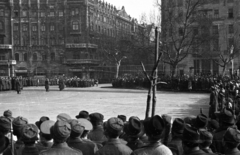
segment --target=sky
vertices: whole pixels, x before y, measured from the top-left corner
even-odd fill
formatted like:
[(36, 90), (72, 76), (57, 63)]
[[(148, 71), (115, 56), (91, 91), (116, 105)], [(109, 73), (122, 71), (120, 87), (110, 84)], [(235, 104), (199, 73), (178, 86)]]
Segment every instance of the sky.
[(149, 16), (151, 11), (157, 10), (155, 6), (154, 7), (156, 0), (104, 0), (104, 1), (109, 3), (115, 6), (116, 6), (117, 9), (121, 9), (123, 5), (124, 6), (126, 11), (130, 16), (139, 20), (142, 14), (142, 13), (146, 13), (147, 16)]

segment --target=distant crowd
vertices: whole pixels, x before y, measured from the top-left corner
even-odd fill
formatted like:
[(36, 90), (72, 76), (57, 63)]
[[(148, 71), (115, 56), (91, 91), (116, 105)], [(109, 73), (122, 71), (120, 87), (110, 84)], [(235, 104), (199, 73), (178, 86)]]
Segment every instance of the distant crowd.
[[(182, 91), (186, 91), (205, 92), (210, 92), (210, 88), (214, 85), (220, 80), (229, 81), (232, 79), (230, 76), (222, 76), (202, 75), (196, 75), (192, 76), (184, 75), (183, 76), (179, 76), (171, 78), (170, 76), (159, 76), (157, 80), (159, 84), (157, 85), (157, 89), (160, 90), (165, 90)], [(112, 80), (112, 86), (115, 88), (149, 88), (150, 84), (149, 80), (146, 77), (142, 76), (123, 76)], [(238, 80), (239, 78), (240, 77), (235, 77), (233, 78)]]

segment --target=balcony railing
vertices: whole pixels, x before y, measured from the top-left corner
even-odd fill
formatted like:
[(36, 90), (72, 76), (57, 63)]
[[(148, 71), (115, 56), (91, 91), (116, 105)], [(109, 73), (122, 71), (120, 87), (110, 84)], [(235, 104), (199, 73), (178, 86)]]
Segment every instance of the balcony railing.
[(66, 59), (65, 64), (69, 65), (76, 64), (93, 64), (98, 65), (100, 62), (100, 60), (94, 59)]

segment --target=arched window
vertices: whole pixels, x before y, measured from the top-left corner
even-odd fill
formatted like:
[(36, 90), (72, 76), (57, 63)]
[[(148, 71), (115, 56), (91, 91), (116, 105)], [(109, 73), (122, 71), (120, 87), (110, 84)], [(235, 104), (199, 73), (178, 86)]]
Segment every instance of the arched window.
[(37, 61), (37, 53), (34, 53), (33, 56), (33, 61)]
[(51, 60), (53, 60), (54, 62), (55, 58), (55, 53), (52, 52), (51, 55)]
[(24, 61), (27, 61), (28, 60), (28, 56), (27, 53), (24, 53)]
[(19, 53), (15, 53), (15, 60), (18, 61), (19, 61)]

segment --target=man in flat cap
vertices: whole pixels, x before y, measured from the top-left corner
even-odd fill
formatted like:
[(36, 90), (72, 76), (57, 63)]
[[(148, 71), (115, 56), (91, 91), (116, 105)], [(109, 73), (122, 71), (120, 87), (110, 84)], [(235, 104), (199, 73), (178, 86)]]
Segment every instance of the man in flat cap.
[(23, 141), (24, 145), (24, 147), (22, 151), (22, 155), (38, 155), (39, 153), (39, 151), (35, 144), (35, 143), (38, 139), (37, 134), (38, 136), (38, 129), (36, 125), (32, 124), (26, 124), (26, 125), (22, 127), (21, 140)]
[(72, 120), (70, 121), (71, 129), (71, 133), (69, 139), (67, 141), (69, 147), (77, 149), (82, 151), (83, 155), (95, 155), (95, 154), (98, 149), (96, 144), (90, 141), (83, 140), (81, 137), (82, 133), (83, 133), (84, 129), (85, 128), (83, 124), (82, 124), (77, 120)]
[(225, 151), (225, 155), (239, 155), (240, 153), (239, 149), (238, 149), (240, 142), (240, 131), (236, 128), (228, 128), (228, 129), (224, 135), (224, 143), (225, 143), (224, 147)]
[(0, 154), (1, 154), (7, 150), (7, 148), (10, 148), (10, 140), (5, 136), (9, 133), (11, 129), (11, 122), (8, 118), (1, 116), (0, 117)]
[(133, 151), (132, 155), (144, 155), (149, 154), (168, 155), (172, 155), (172, 153), (170, 149), (163, 144), (161, 142), (161, 138), (163, 137), (162, 133), (163, 133), (165, 129), (165, 125), (164, 121), (162, 117), (158, 115), (155, 115), (154, 117), (148, 118), (144, 121), (144, 126), (145, 132), (148, 137), (148, 141), (149, 143), (143, 147), (134, 151)]
[(41, 152), (40, 155), (82, 155), (82, 152), (80, 151), (75, 150), (71, 148), (67, 145), (66, 141), (69, 137), (71, 132), (71, 127), (69, 123), (65, 121), (58, 120), (54, 125), (54, 126), (51, 127), (50, 131), (52, 136), (54, 140), (54, 142), (53, 146), (49, 149)]
[(89, 132), (88, 136), (88, 140), (89, 139), (94, 142), (98, 144), (102, 144), (101, 145), (107, 140), (104, 134), (103, 123), (104, 116), (102, 114), (98, 113), (93, 113), (89, 115), (90, 121), (91, 122), (93, 126), (93, 130)]
[(129, 118), (128, 122), (124, 124), (124, 130), (127, 142), (127, 146), (131, 148), (133, 151), (143, 146), (145, 144), (138, 138), (141, 137), (144, 133), (144, 128), (143, 124), (140, 119), (136, 116), (133, 116)]
[(121, 134), (124, 125), (122, 120), (118, 118), (114, 117), (113, 117), (109, 119), (108, 120), (105, 124), (104, 122), (104, 132), (108, 140), (102, 148), (98, 151), (97, 151), (96, 155), (113, 155), (117, 154), (126, 155), (130, 155), (132, 151), (129, 147), (124, 144), (119, 140), (119, 135)]
[(173, 154), (174, 155), (183, 155), (182, 138), (183, 133), (185, 124), (184, 125), (184, 121), (180, 118), (176, 118), (173, 122), (171, 131), (172, 137), (171, 135), (172, 139), (168, 144), (168, 146), (171, 150)]
[[(14, 134), (17, 138), (17, 140), (14, 144), (14, 155), (21, 155), (21, 153), (24, 147), (24, 143), (23, 142), (21, 139), (22, 131), (21, 132), (22, 127), (26, 125), (27, 123), (28, 125), (28, 120), (26, 118), (19, 116), (15, 118), (14, 119), (12, 123), (13, 131), (13, 136)], [(12, 155), (12, 151), (11, 148), (8, 148), (4, 153), (3, 155)]]
[(8, 118), (11, 119), (12, 122), (14, 118), (12, 116), (12, 111), (10, 110), (6, 110), (5, 112), (4, 110), (3, 116)]
[(213, 152), (215, 152), (219, 153), (224, 154), (224, 148), (223, 137), (228, 128), (233, 126), (235, 123), (234, 114), (232, 110), (230, 109), (224, 108), (218, 115), (217, 113), (217, 117), (219, 120), (219, 126), (220, 126), (215, 132), (213, 135), (213, 139), (212, 148)]
[(49, 120), (44, 121), (42, 124), (41, 122), (40, 128), (40, 132), (39, 134), (40, 140), (36, 145), (36, 146), (40, 151), (40, 152), (44, 150), (46, 150), (52, 147), (53, 143), (52, 141), (52, 137), (50, 133), (50, 129), (54, 124), (56, 122)]
[(200, 135), (198, 131), (195, 127), (192, 127), (188, 124), (186, 124), (183, 132), (183, 138), (182, 143), (184, 151), (184, 155), (208, 155), (208, 153), (206, 153), (202, 150), (200, 149), (199, 144), (201, 143), (200, 136)]

